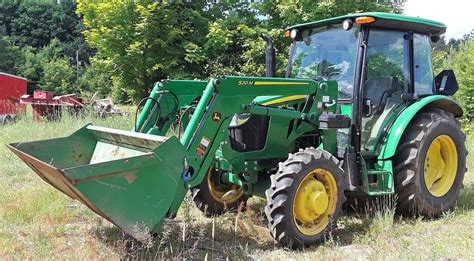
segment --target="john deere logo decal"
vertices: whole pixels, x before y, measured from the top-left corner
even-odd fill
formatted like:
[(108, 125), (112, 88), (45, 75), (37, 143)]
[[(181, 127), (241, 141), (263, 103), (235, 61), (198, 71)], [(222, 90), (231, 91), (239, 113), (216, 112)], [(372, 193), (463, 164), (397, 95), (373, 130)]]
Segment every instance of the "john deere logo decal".
[(212, 120), (217, 122), (221, 121), (221, 113), (219, 112), (213, 112), (212, 119)]

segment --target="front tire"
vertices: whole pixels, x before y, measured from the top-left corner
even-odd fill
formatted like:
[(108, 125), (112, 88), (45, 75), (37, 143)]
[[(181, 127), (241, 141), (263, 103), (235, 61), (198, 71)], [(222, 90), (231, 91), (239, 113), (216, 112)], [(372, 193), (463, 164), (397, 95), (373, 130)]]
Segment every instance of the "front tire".
[(237, 185), (232, 186), (221, 184), (219, 180), (219, 176), (220, 174), (211, 167), (208, 171), (205, 178), (201, 184), (195, 188), (191, 189), (192, 196), (196, 206), (207, 216), (217, 216), (223, 214), (228, 211), (236, 211), (241, 205), (245, 206), (248, 196), (244, 194), (243, 188), (242, 188)]
[(343, 171), (337, 159), (328, 152), (320, 149), (309, 148), (290, 155), (288, 159), (279, 165), (279, 171), (271, 176), (271, 186), (266, 191), (267, 204), (265, 208), (265, 212), (271, 234), (276, 241), (289, 248), (297, 248), (322, 243), (333, 230), (342, 210), (342, 205), (345, 201)]
[(397, 213), (408, 216), (419, 215), (430, 217), (439, 217), (444, 212), (453, 210), (463, 182), (464, 174), (466, 170), (466, 161), (465, 136), (460, 127), (459, 121), (454, 118), (453, 114), (440, 109), (430, 108), (422, 111), (413, 119), (406, 129), (398, 146), (394, 160), (395, 189), (398, 196), (397, 203)]

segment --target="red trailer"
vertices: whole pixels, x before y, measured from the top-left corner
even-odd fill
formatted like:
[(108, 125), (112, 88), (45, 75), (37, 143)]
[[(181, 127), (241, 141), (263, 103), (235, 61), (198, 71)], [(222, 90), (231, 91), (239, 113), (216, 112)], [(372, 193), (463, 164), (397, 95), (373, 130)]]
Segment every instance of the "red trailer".
[(27, 80), (24, 78), (0, 72), (0, 124), (6, 123), (10, 122), (14, 120), (18, 114), (25, 114), (25, 105), (21, 105), (19, 102), (21, 96), (27, 93)]

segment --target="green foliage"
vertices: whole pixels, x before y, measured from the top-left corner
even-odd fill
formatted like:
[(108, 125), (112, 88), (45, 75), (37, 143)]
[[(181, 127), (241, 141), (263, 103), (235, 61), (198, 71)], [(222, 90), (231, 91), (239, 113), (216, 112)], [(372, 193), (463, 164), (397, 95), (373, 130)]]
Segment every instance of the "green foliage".
[(80, 77), (78, 81), (79, 88), (82, 92), (86, 94), (91, 95), (95, 92), (97, 92), (99, 98), (106, 97), (111, 93), (112, 89), (112, 81), (111, 66), (109, 61), (105, 60), (100, 60), (93, 58), (90, 65), (84, 71)]
[[(34, 48), (41, 48), (48, 45), (54, 38), (65, 44), (77, 45), (77, 40), (82, 40), (82, 45), (85, 45), (81, 33), (83, 28), (79, 18), (75, 13), (75, 2), (71, 0), (63, 0), (58, 3), (57, 1), (2, 1), (0, 4), (0, 33), (10, 36), (16, 45), (23, 46), (30, 46)], [(71, 55), (75, 55), (75, 51)]]
[(470, 35), (466, 35), (461, 39), (456, 40), (452, 39), (446, 43), (442, 36), (441, 40), (433, 45), (433, 60), (434, 74), (436, 75), (445, 69), (453, 69), (459, 86), (459, 90), (455, 96), (456, 98), (461, 104), (465, 110), (465, 115), (468, 121), (472, 121), (474, 118), (474, 38), (472, 34)]
[(59, 58), (45, 63), (43, 68), (44, 72), (42, 89), (46, 90), (53, 91), (58, 94), (63, 94), (74, 93), (75, 89), (72, 84), (74, 80), (75, 76), (75, 72), (70, 65), (69, 61), (63, 58)]
[[(68, 67), (70, 67), (69, 60), (68, 58), (64, 58), (64, 47), (58, 39), (53, 39), (49, 45), (39, 50), (34, 48), (30, 46), (25, 47), (18, 55), (18, 59), (22, 61), (19, 63), (17, 63), (18, 68), (17, 69), (20, 75), (27, 78), (30, 81), (34, 82), (35, 88), (40, 88), (46, 79), (44, 79), (46, 67), (47, 67), (49, 62), (59, 59), (63, 60), (68, 63)], [(56, 94), (67, 94), (61, 91), (66, 89), (62, 88), (56, 88), (49, 86), (48, 88), (51, 90), (55, 90), (60, 91)], [(53, 68), (59, 68), (58, 66)], [(51, 70), (49, 73), (52, 74)]]
[(464, 43), (460, 47), (459, 51), (454, 55), (451, 62), (450, 61), (452, 67), (455, 71), (456, 78), (458, 82), (460, 88), (456, 96), (458, 100), (460, 100), (465, 110), (467, 115), (466, 115), (469, 120), (474, 120), (474, 40), (472, 39)]
[(289, 40), (283, 37), (283, 30), (292, 24), (321, 19), (353, 12), (372, 11), (393, 11), (400, 12), (400, 7), (375, 1), (325, 1), (316, 3), (308, 0), (266, 1), (259, 3), (250, 4), (235, 0), (221, 1), (214, 3), (207, 1), (175, 1), (171, 3), (150, 0), (134, 1), (113, 1), (97, 3), (93, 0), (78, 0), (77, 13), (83, 17), (85, 28), (84, 34), (88, 43), (97, 50), (97, 58), (108, 61), (111, 66), (114, 97), (124, 101), (131, 98), (135, 101), (147, 95), (154, 82), (170, 77), (175, 78), (205, 78), (229, 74), (263, 76), (264, 72), (265, 43), (260, 39), (260, 33), (272, 35), (277, 52), (277, 75), (283, 76), (286, 70)]
[(326, 1), (302, 0), (283, 0), (276, 3), (273, 1), (264, 1), (264, 3), (257, 7), (261, 12), (263, 14), (269, 17), (268, 24), (273, 28), (281, 28), (283, 29), (291, 25), (318, 20), (325, 19), (350, 13), (370, 11), (392, 12), (401, 13), (401, 6), (389, 1), (345, 1), (347, 0), (339, 1), (332, 0)]
[(461, 47), (465, 46), (466, 42), (473, 38), (474, 34), (474, 30), (470, 34), (464, 34), (463, 38), (457, 39), (449, 39), (449, 41), (446, 40), (444, 35), (441, 36), (440, 40), (432, 44), (433, 50), (432, 54), (433, 64), (433, 68), (435, 75), (436, 75), (444, 69), (451, 67), (453, 57), (459, 52)]
[[(11, 1), (0, 2), (0, 70), (27, 77), (35, 87), (53, 89), (61, 93), (71, 90), (89, 95), (97, 90), (102, 96), (111, 91), (115, 99), (122, 102), (135, 101), (147, 95), (154, 82), (168, 78), (198, 78), (202, 79), (229, 74), (263, 76), (264, 72), (265, 44), (259, 37), (262, 32), (273, 37), (277, 55), (277, 76), (285, 75), (290, 40), (283, 37), (283, 31), (292, 24), (327, 18), (352, 12), (373, 11), (391, 11), (400, 12), (400, 7), (377, 1), (320, 1), (299, 0), (267, 1), (263, 3), (248, 3), (238, 0), (212, 1), (157, 1), (151, 0), (125, 1), (65, 0), (59, 1)], [(54, 75), (74, 71), (71, 77), (58, 81)], [(77, 69), (79, 77), (75, 76), (76, 51), (80, 62)], [(52, 69), (57, 69), (59, 73), (52, 73)], [(94, 59), (89, 62), (89, 58), (94, 55)], [(71, 84), (67, 89), (65, 83)]]
[(113, 67), (114, 75), (113, 79), (116, 97), (124, 96), (121, 92), (125, 91), (127, 96), (138, 99), (148, 94), (154, 82), (168, 77), (179, 78), (202, 77), (202, 64), (206, 58), (202, 48), (207, 30), (207, 20), (203, 15), (202, 6), (183, 4), (178, 2), (170, 5), (159, 4), (155, 1), (115, 2), (98, 3), (92, 0), (80, 0), (78, 4), (77, 12), (83, 16), (86, 29), (84, 33), (89, 44), (97, 50), (97, 58), (102, 59), (107, 59)]
[(21, 57), (23, 62), (18, 65), (18, 71), (20, 75), (38, 84), (43, 74), (42, 65), (43, 61), (40, 57), (40, 55), (37, 55), (34, 48), (27, 46), (22, 50)]
[(436, 75), (440, 72), (442, 71), (442, 70), (445, 66), (445, 62), (447, 58), (447, 53), (444, 52), (439, 50), (434, 47), (432, 50), (432, 59), (434, 75)]
[(21, 58), (21, 49), (20, 47), (13, 44), (11, 38), (7, 36), (3, 36), (5, 37), (0, 37), (0, 71), (13, 74), (17, 72), (17, 67)]
[[(44, 82), (44, 70), (48, 63), (60, 58), (70, 63), (78, 57), (82, 64), (87, 65), (89, 58), (94, 52), (85, 42), (82, 34), (83, 26), (81, 20), (75, 13), (75, 1), (70, 0), (54, 1), (21, 1), (7, 0), (0, 2), (0, 71), (22, 76), (29, 80), (29, 90), (39, 88)], [(57, 87), (52, 89), (65, 90), (64, 88)], [(61, 92), (57, 94), (66, 94)]]
[(371, 54), (368, 58), (367, 67), (367, 79), (373, 79), (377, 77), (386, 76), (392, 76), (398, 79), (404, 79), (403, 73), (402, 73), (401, 69), (403, 66), (397, 62), (401, 59), (391, 59), (384, 53), (376, 53), (372, 55)]
[(228, 20), (219, 20), (210, 25), (210, 29), (207, 37), (207, 41), (205, 45), (205, 49), (209, 57), (206, 73), (213, 76), (234, 74), (237, 75), (264, 75), (264, 61), (265, 43), (259, 38), (262, 31), (248, 26), (244, 24), (240, 24), (237, 20), (230, 19)]

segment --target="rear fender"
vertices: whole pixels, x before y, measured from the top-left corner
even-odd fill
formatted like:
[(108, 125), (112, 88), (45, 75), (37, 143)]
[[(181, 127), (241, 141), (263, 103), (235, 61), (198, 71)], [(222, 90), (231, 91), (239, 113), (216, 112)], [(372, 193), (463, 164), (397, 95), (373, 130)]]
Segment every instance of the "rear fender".
[(384, 160), (389, 158), (395, 155), (396, 149), (401, 138), (406, 128), (411, 121), (414, 117), (422, 108), (426, 107), (430, 107), (439, 108), (453, 113), (455, 117), (460, 117), (463, 115), (463, 111), (460, 105), (452, 98), (447, 96), (441, 95), (434, 95), (423, 98), (414, 103), (405, 109), (397, 118), (394, 123), (389, 130), (387, 135), (382, 144), (381, 152), (378, 157), (379, 160)]

